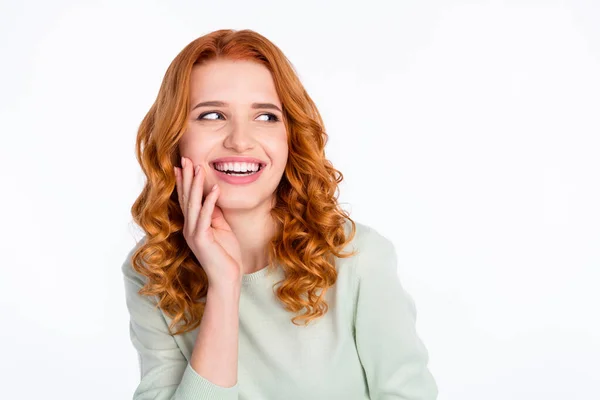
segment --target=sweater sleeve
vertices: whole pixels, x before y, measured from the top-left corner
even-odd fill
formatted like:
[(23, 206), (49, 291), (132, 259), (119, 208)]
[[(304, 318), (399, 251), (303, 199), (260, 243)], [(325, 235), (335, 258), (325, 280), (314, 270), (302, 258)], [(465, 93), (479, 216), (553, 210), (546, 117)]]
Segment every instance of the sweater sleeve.
[(366, 376), (371, 400), (435, 400), (439, 392), (435, 381), (427, 366), (428, 362), (428, 352), (416, 332), (416, 308), (413, 300), (400, 283), (397, 266), (397, 256), (393, 243), (371, 228), (362, 242), (357, 259), (356, 272), (357, 295), (355, 317), (355, 338), (357, 350)]
[(197, 373), (186, 359), (168, 329), (168, 325), (164, 317), (154, 301), (150, 297), (137, 293), (143, 287), (144, 277), (132, 268), (131, 258), (135, 249), (139, 247), (139, 243), (129, 253), (122, 266), (124, 278), (126, 302), (130, 317), (129, 329), (131, 341), (138, 354), (140, 381), (133, 395), (134, 400), (238, 400), (238, 383), (232, 387), (222, 387), (213, 383)]

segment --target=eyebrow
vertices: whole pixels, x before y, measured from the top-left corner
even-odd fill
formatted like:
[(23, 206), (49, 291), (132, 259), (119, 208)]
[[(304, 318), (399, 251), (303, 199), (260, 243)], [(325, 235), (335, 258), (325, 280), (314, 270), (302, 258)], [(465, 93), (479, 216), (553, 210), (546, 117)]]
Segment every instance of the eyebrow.
[[(203, 102), (199, 103), (192, 108), (192, 112), (196, 108), (209, 106), (224, 107), (228, 105), (227, 103), (220, 101), (205, 101), (207, 102)], [(274, 104), (270, 103), (252, 103), (251, 107), (254, 109), (273, 109), (282, 112), (281, 109)]]

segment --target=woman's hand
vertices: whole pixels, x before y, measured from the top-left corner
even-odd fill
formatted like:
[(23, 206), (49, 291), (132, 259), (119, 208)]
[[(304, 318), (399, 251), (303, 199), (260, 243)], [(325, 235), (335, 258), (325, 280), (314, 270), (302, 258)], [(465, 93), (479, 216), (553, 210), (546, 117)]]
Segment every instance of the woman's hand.
[(241, 284), (242, 270), (241, 251), (237, 238), (226, 221), (220, 208), (215, 205), (221, 189), (216, 184), (203, 201), (203, 190), (204, 178), (206, 173), (203, 168), (199, 165), (194, 168), (190, 159), (182, 157), (182, 169), (174, 166), (179, 203), (184, 216), (183, 235), (188, 245), (200, 263), (206, 273), (209, 280), (209, 287), (226, 288)]

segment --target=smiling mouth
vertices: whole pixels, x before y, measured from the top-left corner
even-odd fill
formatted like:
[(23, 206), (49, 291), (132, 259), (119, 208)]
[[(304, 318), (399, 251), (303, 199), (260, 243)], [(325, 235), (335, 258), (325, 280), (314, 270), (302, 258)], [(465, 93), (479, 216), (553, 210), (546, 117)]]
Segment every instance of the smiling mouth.
[(238, 171), (226, 169), (218, 169), (217, 167), (217, 163), (211, 163), (211, 167), (216, 171), (220, 173), (223, 173), (232, 176), (248, 176), (253, 175), (259, 172), (263, 169), (265, 165), (261, 163), (259, 164), (258, 165), (258, 169), (255, 171), (251, 170), (247, 171)]

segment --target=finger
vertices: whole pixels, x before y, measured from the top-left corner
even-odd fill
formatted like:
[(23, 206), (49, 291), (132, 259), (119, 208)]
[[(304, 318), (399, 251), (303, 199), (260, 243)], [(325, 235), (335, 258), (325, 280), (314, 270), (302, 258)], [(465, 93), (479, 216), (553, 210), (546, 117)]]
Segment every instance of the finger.
[(216, 229), (223, 230), (231, 231), (231, 227), (230, 226), (227, 222), (224, 217), (224, 215), (220, 207), (216, 206), (212, 214), (211, 221), (211, 226)]
[(193, 172), (191, 168), (191, 161), (184, 157), (181, 158), (182, 166), (182, 206), (184, 214), (187, 218), (187, 212), (189, 199), (190, 185), (192, 181), (193, 176)]
[(202, 207), (200, 211), (200, 216), (197, 228), (198, 232), (206, 232), (211, 225), (213, 212), (214, 211), (216, 202), (220, 191), (219, 187), (215, 184), (211, 192), (207, 195)]
[(182, 211), (184, 210), (182, 202), (182, 191), (181, 184), (182, 186), (181, 179), (181, 169), (175, 166), (174, 165), (174, 170), (176, 182), (176, 187), (178, 198), (178, 202)]
[(202, 208), (202, 195), (204, 179), (204, 172), (201, 166), (197, 165), (195, 168), (194, 175), (190, 190), (189, 198), (188, 203), (188, 212), (187, 217), (191, 228), (192, 227), (196, 227), (199, 216), (199, 213)]

